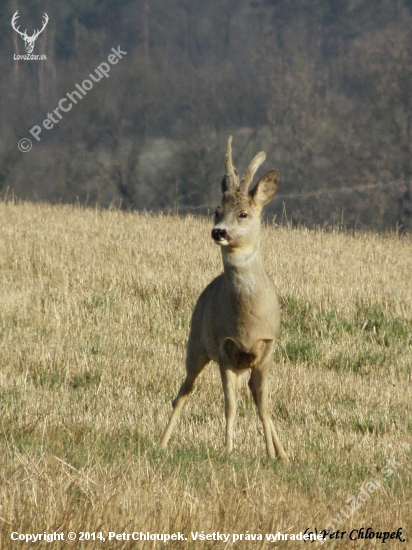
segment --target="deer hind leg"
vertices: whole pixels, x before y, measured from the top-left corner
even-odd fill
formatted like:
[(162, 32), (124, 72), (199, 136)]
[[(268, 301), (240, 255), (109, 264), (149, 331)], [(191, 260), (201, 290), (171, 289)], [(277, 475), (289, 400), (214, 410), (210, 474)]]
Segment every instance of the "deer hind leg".
[(269, 459), (279, 458), (285, 462), (289, 462), (288, 458), (280, 441), (270, 416), (268, 400), (268, 370), (262, 364), (258, 367), (253, 368), (250, 379), (248, 383), (262, 423), (265, 438), (267, 455)]
[(179, 415), (187, 399), (193, 388), (196, 379), (210, 359), (200, 343), (189, 340), (186, 358), (186, 377), (176, 397), (172, 403), (173, 411), (168, 424), (159, 445), (161, 449), (166, 447), (176, 424)]

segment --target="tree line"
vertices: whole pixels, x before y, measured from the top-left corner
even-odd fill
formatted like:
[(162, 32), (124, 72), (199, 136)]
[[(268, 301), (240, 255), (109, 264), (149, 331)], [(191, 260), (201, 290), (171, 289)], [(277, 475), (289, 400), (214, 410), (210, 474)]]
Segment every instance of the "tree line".
[[(268, 216), (308, 225), (343, 223), (349, 227), (410, 229), (412, 217), (412, 3), (408, 0), (217, 0), (205, 3), (198, 0), (119, 0), (65, 0), (61, 3), (9, 0), (0, 7), (1, 80), (0, 85), (0, 194), (26, 199), (64, 202), (138, 209), (207, 213), (219, 198), (225, 144), (229, 134), (233, 135), (234, 160), (240, 172), (259, 149), (268, 152), (262, 171), (277, 168), (281, 174), (281, 184)], [(33, 138), (30, 129), (43, 123), (67, 94), (72, 92), (119, 47), (127, 54), (67, 112), (59, 111), (61, 116), (50, 130), (43, 130), (40, 142)], [(11, 18), (18, 11), (20, 28), (30, 34), (41, 27), (46, 12), (49, 22), (36, 40), (34, 53), (47, 55), (46, 61), (14, 60), (14, 56), (26, 53), (23, 39), (11, 26)], [(16, 144), (24, 137), (34, 142), (30, 152), (20, 152)]]

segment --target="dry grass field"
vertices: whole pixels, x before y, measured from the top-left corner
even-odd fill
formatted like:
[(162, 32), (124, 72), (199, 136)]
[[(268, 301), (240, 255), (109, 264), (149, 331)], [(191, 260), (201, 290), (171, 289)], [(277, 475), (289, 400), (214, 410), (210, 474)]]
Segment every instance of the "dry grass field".
[[(234, 455), (224, 453), (224, 404), (218, 367), (211, 363), (200, 376), (166, 452), (156, 448), (170, 414), (172, 401), (184, 377), (184, 356), (192, 308), (202, 288), (221, 271), (220, 250), (210, 240), (211, 221), (193, 217), (158, 216), (60, 206), (0, 203), (0, 442), (0, 548), (110, 549), (115, 548), (302, 548), (304, 541), (269, 542), (265, 535), (320, 530), (331, 524), (345, 534), (343, 539), (326, 541), (324, 548), (376, 548), (382, 543), (374, 539), (349, 540), (348, 532), (362, 527), (391, 532), (401, 527), (405, 542), (389, 540), (385, 548), (412, 548), (412, 282), (412, 241), (410, 236), (347, 233), (336, 230), (314, 231), (268, 226), (263, 230), (263, 252), (267, 268), (275, 281), (282, 306), (282, 334), (276, 350), (271, 378), (271, 413), (292, 463), (267, 462), (260, 422), (246, 387), (240, 392)], [(187, 540), (170, 542), (108, 540), (108, 533), (140, 533), (183, 533)], [(11, 534), (65, 532), (65, 541), (28, 543), (11, 540)], [(230, 534), (229, 541), (193, 541), (191, 532)], [(87, 540), (67, 541), (69, 531), (96, 533)], [(232, 534), (243, 534), (243, 539), (233, 543)], [(100, 531), (107, 541), (93, 539)], [(247, 540), (260, 533), (263, 540)]]

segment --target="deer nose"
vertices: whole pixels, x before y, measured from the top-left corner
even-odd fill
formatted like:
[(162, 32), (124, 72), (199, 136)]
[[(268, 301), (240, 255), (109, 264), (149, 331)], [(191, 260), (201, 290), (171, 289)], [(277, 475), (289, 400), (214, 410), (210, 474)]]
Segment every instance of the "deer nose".
[(213, 228), (212, 231), (212, 238), (216, 241), (224, 240), (227, 236), (227, 233), (225, 229), (219, 228)]

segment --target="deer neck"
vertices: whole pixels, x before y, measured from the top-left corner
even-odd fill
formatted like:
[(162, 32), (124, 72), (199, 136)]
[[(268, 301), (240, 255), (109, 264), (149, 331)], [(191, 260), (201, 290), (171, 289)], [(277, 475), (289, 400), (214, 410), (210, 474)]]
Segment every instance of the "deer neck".
[(238, 294), (254, 294), (258, 292), (261, 287), (262, 277), (264, 281), (266, 278), (259, 244), (239, 249), (226, 250), (222, 247), (222, 256), (224, 268), (224, 275), (230, 290)]

